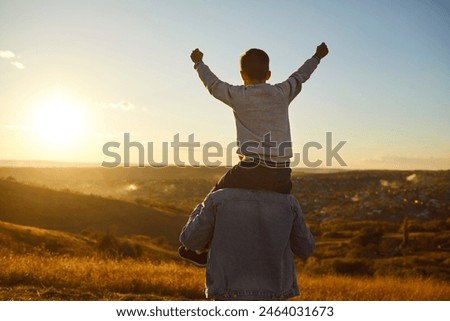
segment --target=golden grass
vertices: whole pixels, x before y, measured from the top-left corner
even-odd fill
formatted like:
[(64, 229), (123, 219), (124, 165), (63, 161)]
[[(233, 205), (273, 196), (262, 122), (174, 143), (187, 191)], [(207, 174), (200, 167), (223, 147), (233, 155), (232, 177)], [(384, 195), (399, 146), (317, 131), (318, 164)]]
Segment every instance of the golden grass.
[[(56, 256), (22, 255), (9, 254), (0, 257), (0, 300), (117, 300), (121, 299), (154, 300), (204, 300), (204, 270), (183, 263), (140, 261), (130, 259), (124, 260), (104, 260), (97, 258), (80, 258)], [(337, 276), (311, 276), (299, 275), (299, 283), (303, 294), (295, 299), (304, 300), (450, 300), (450, 285), (444, 282), (428, 279), (398, 279), (390, 277), (376, 278), (360, 278)]]
[(12, 255), (1, 259), (0, 268), (0, 286), (6, 287), (23, 286), (33, 286), (43, 289), (49, 288), (58, 289), (75, 289), (81, 292), (91, 294), (99, 299), (107, 299), (130, 295), (151, 295), (163, 299), (204, 299), (203, 288), (203, 270), (182, 264), (167, 262), (162, 263), (131, 260), (105, 260), (97, 258), (80, 258), (51, 256), (45, 257), (33, 255), (18, 256)]
[(358, 301), (403, 301), (407, 300), (414, 301), (431, 301), (450, 300), (450, 285), (444, 281), (440, 281), (432, 279), (408, 278), (381, 277), (371, 278), (361, 278), (342, 276), (325, 275), (312, 277), (299, 276), (299, 283), (302, 291), (302, 295), (296, 299), (307, 300), (318, 300), (345, 301), (349, 300)]

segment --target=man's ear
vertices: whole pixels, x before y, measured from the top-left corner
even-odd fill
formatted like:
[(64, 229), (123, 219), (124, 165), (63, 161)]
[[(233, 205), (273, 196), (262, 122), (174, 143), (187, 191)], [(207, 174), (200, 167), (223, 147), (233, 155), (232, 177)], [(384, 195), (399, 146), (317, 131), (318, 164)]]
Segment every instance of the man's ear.
[(271, 75), (271, 71), (269, 70), (266, 75), (266, 80), (265, 78), (266, 81), (270, 79)]

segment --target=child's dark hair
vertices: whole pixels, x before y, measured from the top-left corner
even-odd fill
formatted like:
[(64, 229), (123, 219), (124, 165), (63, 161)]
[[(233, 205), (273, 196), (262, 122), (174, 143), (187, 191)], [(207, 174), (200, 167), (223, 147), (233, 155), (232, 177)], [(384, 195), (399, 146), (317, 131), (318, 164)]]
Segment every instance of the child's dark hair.
[(241, 66), (241, 70), (247, 74), (249, 78), (256, 80), (265, 80), (269, 69), (269, 57), (263, 50), (254, 48), (248, 50), (241, 56), (241, 60), (240, 62)]

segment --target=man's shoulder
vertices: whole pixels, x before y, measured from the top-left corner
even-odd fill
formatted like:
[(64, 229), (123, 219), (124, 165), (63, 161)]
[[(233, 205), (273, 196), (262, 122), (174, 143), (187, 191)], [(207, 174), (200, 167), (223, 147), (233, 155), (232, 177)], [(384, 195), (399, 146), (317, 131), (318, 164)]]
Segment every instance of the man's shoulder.
[(246, 189), (234, 188), (226, 188), (213, 192), (208, 197), (217, 202), (224, 201), (251, 201), (272, 202), (276, 202), (289, 203), (293, 204), (297, 203), (296, 198), (291, 194), (286, 194), (269, 191), (263, 191)]
[(216, 209), (217, 213), (225, 213), (233, 217), (243, 212), (256, 214), (257, 213), (263, 217), (271, 217), (274, 212), (278, 213), (278, 219), (283, 212), (285, 219), (301, 211), (300, 205), (299, 204), (294, 196), (290, 194), (283, 194), (274, 192), (232, 188), (225, 188), (212, 193), (211, 193), (205, 201), (206, 206), (210, 206)]

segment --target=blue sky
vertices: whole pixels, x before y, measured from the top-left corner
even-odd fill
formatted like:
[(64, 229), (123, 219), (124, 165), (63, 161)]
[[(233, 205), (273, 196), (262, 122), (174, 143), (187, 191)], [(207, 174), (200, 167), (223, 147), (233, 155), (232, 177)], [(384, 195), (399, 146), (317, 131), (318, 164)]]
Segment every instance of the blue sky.
[[(324, 40), (331, 51), (291, 105), (290, 115), (293, 144), (298, 153), (308, 141), (316, 141), (324, 145), (326, 132), (333, 132), (333, 142), (347, 141), (340, 153), (350, 168), (427, 169), (450, 169), (450, 37), (450, 5), (444, 1), (165, 1), (8, 1), (0, 0), (0, 17), (0, 159), (37, 159), (100, 163), (105, 158), (101, 148), (106, 141), (123, 141), (123, 132), (129, 132), (135, 141), (170, 142), (178, 132), (184, 141), (192, 132), (199, 142), (217, 141), (225, 145), (235, 140), (235, 126), (231, 110), (211, 97), (200, 83), (189, 59), (190, 50), (198, 47), (205, 53), (204, 60), (221, 79), (239, 85), (239, 54), (252, 47), (264, 49), (271, 58), (272, 83), (283, 81), (315, 52), (315, 47)], [(70, 111), (45, 122), (45, 111), (57, 99)], [(324, 158), (322, 150), (313, 157)], [(72, 130), (71, 136), (63, 132)]]

